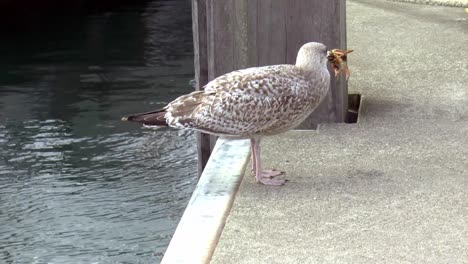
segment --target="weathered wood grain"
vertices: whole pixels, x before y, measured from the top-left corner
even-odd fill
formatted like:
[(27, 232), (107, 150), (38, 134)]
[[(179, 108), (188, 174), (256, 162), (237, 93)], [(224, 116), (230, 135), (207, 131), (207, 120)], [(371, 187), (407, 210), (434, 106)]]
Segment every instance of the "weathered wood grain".
[[(195, 79), (196, 83), (196, 90), (200, 90), (202, 86), (208, 82), (208, 73), (207, 50), (207, 31), (206, 8), (206, 0), (192, 0), (192, 26), (193, 30), (194, 52)], [(200, 176), (208, 160), (213, 148), (211, 141), (216, 139), (212, 136), (198, 131), (197, 136), (198, 169), (198, 174)]]

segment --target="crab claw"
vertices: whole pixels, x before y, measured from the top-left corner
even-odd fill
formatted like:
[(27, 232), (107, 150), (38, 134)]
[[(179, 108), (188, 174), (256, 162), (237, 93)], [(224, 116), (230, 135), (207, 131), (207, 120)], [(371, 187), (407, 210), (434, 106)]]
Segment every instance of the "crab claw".
[(344, 71), (345, 72), (346, 80), (348, 80), (350, 76), (350, 73), (348, 65), (344, 62), (343, 61), (340, 65), (340, 70), (339, 68), (338, 73), (335, 69), (335, 76), (339, 76), (337, 75), (342, 71)]
[(343, 59), (343, 61), (346, 61), (347, 57), (347, 53), (348, 54), (354, 51), (355, 50), (348, 50), (333, 49), (330, 53), (334, 55), (336, 56), (334, 57), (339, 57)]

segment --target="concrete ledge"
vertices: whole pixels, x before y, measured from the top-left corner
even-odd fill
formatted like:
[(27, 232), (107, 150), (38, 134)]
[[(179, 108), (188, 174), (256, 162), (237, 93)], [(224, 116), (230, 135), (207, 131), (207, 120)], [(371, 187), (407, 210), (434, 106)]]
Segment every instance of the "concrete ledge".
[(203, 263), (209, 263), (225, 223), (226, 218), (230, 211), (234, 198), (244, 174), (245, 167), (250, 157), (250, 140), (231, 140), (219, 139), (217, 143), (184, 213), (161, 263), (165, 264), (182, 263), (188, 263), (192, 264)]
[(253, 184), (254, 178), (246, 176), (240, 187), (210, 264), (221, 264), (374, 263), (385, 264), (408, 263), (468, 263), (468, 187), (468, 95), (466, 87), (468, 76), (465, 57), (459, 55), (468, 53), (468, 15), (460, 8), (454, 8), (404, 4), (382, 0), (347, 0), (348, 46), (356, 50), (349, 59), (351, 74), (349, 85), (350, 92), (363, 95), (358, 124), (320, 124), (318, 133), (293, 131), (262, 140), (262, 156), (264, 167), (285, 170), (289, 181), (285, 186), (274, 188)]

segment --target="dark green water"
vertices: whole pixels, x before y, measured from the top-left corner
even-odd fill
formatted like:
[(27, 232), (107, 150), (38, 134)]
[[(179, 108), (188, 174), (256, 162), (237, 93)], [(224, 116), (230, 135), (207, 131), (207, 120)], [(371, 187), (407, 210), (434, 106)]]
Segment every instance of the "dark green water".
[(171, 0), (150, 2), (105, 13), (92, 14), (73, 18), (63, 18), (37, 26), (34, 30), (3, 34), (0, 43), (0, 263), (158, 263), (181, 216), (196, 183), (196, 161), (195, 136), (192, 132), (142, 129), (139, 125), (121, 122), (120, 117), (126, 114), (156, 109), (178, 96), (191, 90), (188, 84), (193, 77), (193, 63), (190, 6), (190, 0)]

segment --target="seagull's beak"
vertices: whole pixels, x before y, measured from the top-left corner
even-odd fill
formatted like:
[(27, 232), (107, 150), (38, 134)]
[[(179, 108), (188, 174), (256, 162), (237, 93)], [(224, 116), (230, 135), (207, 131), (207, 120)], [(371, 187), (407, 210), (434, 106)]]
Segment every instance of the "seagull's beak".
[(335, 57), (331, 51), (327, 51), (327, 58), (329, 62), (333, 62), (335, 59)]

